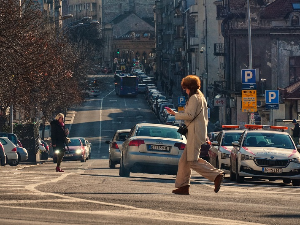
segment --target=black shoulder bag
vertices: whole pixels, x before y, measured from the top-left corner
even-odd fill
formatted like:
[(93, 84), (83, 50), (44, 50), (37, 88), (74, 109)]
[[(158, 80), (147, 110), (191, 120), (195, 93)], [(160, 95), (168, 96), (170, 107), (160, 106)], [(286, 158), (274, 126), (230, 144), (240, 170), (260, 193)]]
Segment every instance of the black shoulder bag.
[(186, 135), (188, 131), (188, 127), (196, 118), (202, 111), (202, 108), (201, 110), (193, 119), (189, 124), (187, 127), (185, 124), (180, 125), (179, 129), (176, 131), (182, 135)]

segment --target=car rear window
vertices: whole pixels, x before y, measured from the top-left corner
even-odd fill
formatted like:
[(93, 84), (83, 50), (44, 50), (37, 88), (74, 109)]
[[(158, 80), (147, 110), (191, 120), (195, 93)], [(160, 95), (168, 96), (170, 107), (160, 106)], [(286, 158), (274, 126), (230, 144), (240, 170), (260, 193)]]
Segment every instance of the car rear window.
[(123, 133), (119, 133), (117, 139), (117, 141), (125, 141), (127, 136), (128, 134), (129, 136), (129, 132), (121, 132)]
[(143, 136), (158, 137), (167, 138), (178, 139), (182, 139), (181, 136), (177, 131), (177, 129), (170, 128), (164, 127), (142, 127), (137, 130), (136, 136)]

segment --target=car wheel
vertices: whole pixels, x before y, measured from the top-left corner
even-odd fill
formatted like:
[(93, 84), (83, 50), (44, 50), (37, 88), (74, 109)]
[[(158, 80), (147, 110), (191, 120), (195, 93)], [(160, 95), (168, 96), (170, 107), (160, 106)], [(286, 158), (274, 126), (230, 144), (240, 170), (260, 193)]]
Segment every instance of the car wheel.
[(123, 161), (121, 157), (120, 163), (119, 176), (124, 177), (129, 177), (130, 175), (130, 171), (124, 167)]
[(236, 174), (235, 172), (236, 177), (236, 181), (239, 183), (243, 183), (244, 181), (244, 177), (240, 176), (238, 172), (238, 162), (236, 162)]
[(292, 185), (295, 186), (300, 186), (300, 180), (298, 179), (293, 179), (292, 181)]
[(290, 184), (291, 183), (291, 179), (285, 178), (284, 180), (283, 178), (283, 183), (286, 184)]
[(109, 160), (109, 168), (114, 169), (115, 169), (115, 164), (110, 158)]
[(12, 160), (9, 164), (11, 166), (17, 166), (19, 162), (18, 162), (17, 158), (16, 160)]

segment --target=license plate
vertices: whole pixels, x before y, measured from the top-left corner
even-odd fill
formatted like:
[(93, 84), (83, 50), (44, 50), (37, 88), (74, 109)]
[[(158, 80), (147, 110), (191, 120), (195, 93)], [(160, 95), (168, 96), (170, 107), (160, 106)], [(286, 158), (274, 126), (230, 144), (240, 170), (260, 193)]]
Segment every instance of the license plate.
[(66, 154), (63, 156), (68, 157), (72, 157), (74, 155), (72, 154)]
[(164, 151), (170, 151), (171, 150), (171, 146), (157, 145), (149, 145), (149, 150), (153, 150)]
[(265, 173), (282, 173), (282, 169), (280, 168), (269, 168), (265, 167), (267, 168), (262, 168), (262, 171)]

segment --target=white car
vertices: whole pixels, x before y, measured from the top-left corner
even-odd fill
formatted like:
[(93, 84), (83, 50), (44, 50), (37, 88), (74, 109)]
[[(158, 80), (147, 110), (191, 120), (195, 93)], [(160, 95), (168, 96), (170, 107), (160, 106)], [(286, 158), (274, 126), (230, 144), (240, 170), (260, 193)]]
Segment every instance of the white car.
[(115, 168), (115, 165), (120, 163), (121, 154), (122, 146), (123, 143), (126, 139), (130, 132), (130, 129), (123, 129), (121, 130), (117, 130), (114, 135), (111, 141), (106, 141), (107, 144), (109, 144), (109, 166), (111, 169)]
[(17, 146), (12, 143), (7, 137), (0, 137), (0, 141), (2, 144), (3, 145), (6, 156), (6, 161), (8, 165), (14, 166), (18, 165), (19, 162), (18, 161)]
[[(209, 162), (215, 167), (224, 171), (225, 175), (230, 173), (230, 159), (231, 151), (233, 147), (231, 142), (238, 141), (240, 137), (243, 132), (243, 130), (234, 130), (240, 128), (237, 126), (231, 129), (234, 129), (232, 130), (224, 130), (220, 131), (216, 138), (216, 140), (211, 142), (212, 147), (210, 148), (208, 152), (209, 158)], [(225, 127), (224, 125), (223, 128)]]
[(139, 123), (132, 128), (128, 137), (124, 142), (122, 146), (121, 154), (119, 175), (123, 177), (130, 177), (130, 172), (137, 173), (168, 174), (173, 175), (177, 175), (178, 163), (186, 144), (186, 138), (177, 132), (178, 128), (179, 127), (168, 125), (145, 123)]
[(292, 182), (293, 186), (300, 186), (300, 153), (298, 152), (300, 149), (300, 145), (296, 146), (295, 145), (291, 137), (288, 133), (277, 130), (286, 130), (288, 127), (271, 126), (269, 130), (263, 130), (263, 125), (244, 125), (249, 130), (245, 130), (238, 141), (233, 142), (233, 148), (231, 152), (230, 179), (239, 182), (243, 182), (245, 177), (253, 177), (272, 180), (277, 180), (281, 179), (285, 184)]

